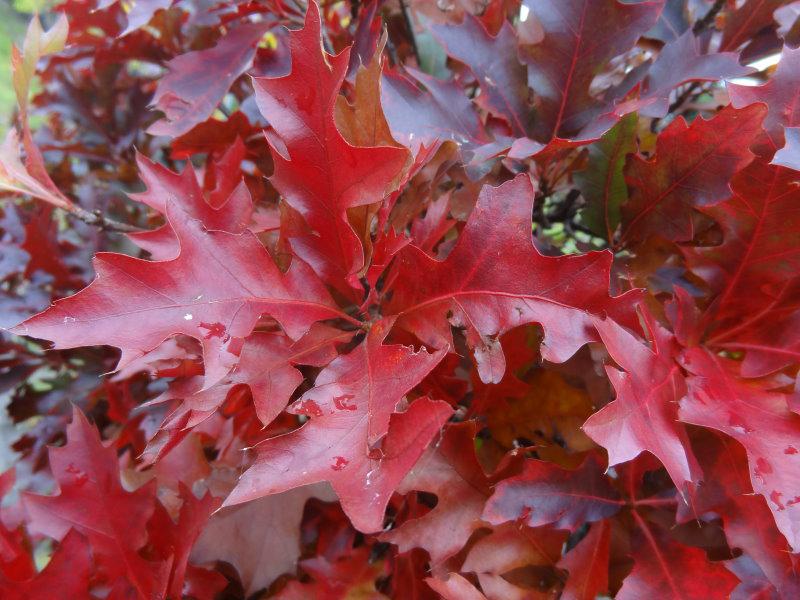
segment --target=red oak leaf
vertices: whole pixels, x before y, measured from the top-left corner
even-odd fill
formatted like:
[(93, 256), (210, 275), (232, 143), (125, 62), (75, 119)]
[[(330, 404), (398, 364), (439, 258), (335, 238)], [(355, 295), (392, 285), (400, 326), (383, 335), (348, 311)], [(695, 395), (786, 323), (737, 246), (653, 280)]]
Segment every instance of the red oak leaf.
[(748, 147), (760, 132), (764, 112), (763, 107), (751, 106), (740, 110), (727, 107), (708, 120), (697, 118), (689, 125), (679, 116), (659, 135), (654, 158), (646, 160), (638, 156), (626, 164), (625, 177), (631, 189), (630, 199), (623, 207), (622, 240), (638, 241), (652, 235), (659, 235), (674, 241), (688, 241), (693, 237), (692, 218), (693, 209), (718, 203), (730, 196), (729, 182), (732, 175), (754, 159)]
[(189, 565), (190, 553), (195, 543), (201, 535), (212, 512), (220, 506), (221, 500), (207, 493), (201, 498), (197, 498), (182, 482), (180, 488), (180, 496), (183, 502), (180, 511), (177, 523), (168, 522), (167, 527), (162, 530), (167, 542), (160, 550), (165, 555), (171, 558), (171, 571), (168, 589), (168, 597), (178, 598), (182, 595)]
[[(8, 132), (0, 148), (0, 191), (29, 196), (43, 201), (68, 211), (76, 210), (73, 204), (53, 181), (48, 173), (42, 153), (33, 139), (28, 119), (30, 86), (36, 75), (36, 66), (39, 60), (48, 55), (62, 51), (67, 40), (69, 28), (65, 14), (61, 13), (49, 30), (43, 30), (37, 15), (29, 23), (21, 52), (16, 45), (11, 45), (11, 78), (19, 109), (20, 133), (12, 127)], [(24, 152), (24, 158), (20, 147), (20, 134)]]
[(311, 577), (311, 581), (302, 583), (293, 580), (275, 597), (279, 600), (304, 600), (315, 598), (337, 600), (361, 596), (368, 599), (377, 599), (383, 597), (375, 589), (377, 579), (386, 572), (385, 563), (370, 561), (370, 548), (363, 546), (353, 550), (348, 554), (340, 556), (333, 560), (321, 556), (301, 561), (300, 565)]
[[(625, 323), (632, 322), (636, 292), (613, 297), (608, 294), (611, 254), (593, 253), (578, 256), (544, 257), (534, 248), (531, 239), (531, 216), (534, 190), (530, 178), (523, 174), (497, 188), (484, 187), (473, 211), (453, 250), (444, 261), (436, 260), (412, 244), (398, 254), (398, 266), (388, 311), (399, 315), (398, 324), (417, 335), (425, 343), (435, 347), (452, 346), (450, 326), (466, 327), (467, 341), (473, 349), (481, 378), (485, 383), (501, 381), (505, 368), (505, 360), (497, 337), (517, 326), (534, 322), (542, 324), (545, 332), (542, 354), (545, 359), (563, 363), (584, 344), (594, 339), (590, 314), (608, 314)], [(574, 292), (580, 286), (580, 296)]]
[[(125, 29), (120, 33), (118, 37), (122, 37), (148, 24), (158, 11), (169, 9), (174, 0), (135, 0), (126, 15), (127, 21)], [(101, 0), (98, 3), (98, 9), (107, 7), (118, 0)]]
[(212, 48), (182, 54), (166, 63), (170, 73), (160, 79), (151, 104), (165, 115), (163, 119), (156, 122), (147, 131), (152, 135), (177, 137), (186, 133), (196, 125), (205, 121), (210, 117), (235, 80), (251, 67), (259, 40), (270, 29), (270, 23), (266, 21), (258, 23), (248, 23), (231, 30)]
[[(58, 285), (68, 288), (85, 283), (71, 271), (62, 259), (63, 246), (59, 245), (59, 241), (57, 233), (58, 225), (52, 208), (47, 206), (40, 206), (38, 210), (29, 216), (24, 228), (24, 240), (19, 245), (19, 249), (23, 250), (30, 256), (25, 267), (25, 274), (29, 277), (35, 276), (36, 271), (41, 271), (53, 277)], [(12, 261), (14, 256), (12, 252)]]
[[(733, 107), (740, 108), (759, 102), (767, 104), (769, 110), (764, 120), (764, 126), (768, 137), (766, 145), (760, 144), (758, 150), (769, 153), (784, 146), (784, 127), (800, 127), (800, 90), (797, 85), (797, 81), (800, 76), (800, 48), (794, 49), (784, 46), (776, 71), (766, 84), (759, 86), (748, 86), (729, 83), (727, 87)], [(750, 1), (751, 5), (757, 3)], [(770, 0), (759, 0), (766, 2)]]
[(684, 34), (664, 46), (656, 59), (647, 71), (647, 75), (641, 91), (642, 98), (657, 100), (642, 108), (640, 113), (647, 116), (662, 117), (668, 113), (670, 92), (677, 87), (689, 81), (713, 81), (745, 76), (752, 72), (752, 68), (739, 65), (738, 54), (733, 52), (702, 53), (700, 40), (688, 29)]
[(471, 548), (460, 570), (464, 573), (472, 572), (476, 573), (482, 589), (487, 598), (494, 600), (506, 599), (523, 600), (530, 597), (532, 590), (523, 588), (508, 581), (503, 575), (519, 569), (531, 566), (554, 566), (561, 554), (561, 549), (566, 538), (565, 532), (544, 528), (531, 529), (510, 523), (495, 528), (491, 534), (478, 540)]
[[(2, 589), (4, 581), (17, 582), (32, 579), (36, 573), (36, 568), (32, 558), (29, 554), (25, 536), (21, 530), (9, 530), (0, 522), (0, 589)], [(13, 473), (13, 471), (6, 472)]]
[(561, 600), (593, 600), (598, 596), (608, 591), (608, 576), (610, 552), (611, 526), (608, 521), (602, 521), (592, 526), (588, 534), (576, 546), (562, 557), (557, 566), (570, 573), (561, 596)]
[[(785, 539), (775, 526), (771, 514), (765, 505), (763, 498), (750, 496), (740, 496), (731, 504), (726, 507), (722, 515), (726, 538), (731, 547), (739, 548), (757, 565), (764, 577), (771, 585), (771, 592), (776, 594), (776, 598), (794, 598), (800, 594), (800, 578), (797, 573), (796, 556), (786, 544)], [(730, 569), (746, 582), (737, 571)]]
[(294, 571), (301, 554), (300, 526), (306, 501), (309, 497), (318, 497), (332, 501), (330, 489), (321, 483), (266, 497), (240, 506), (226, 508), (212, 516), (192, 550), (191, 559), (194, 564), (214, 563), (219, 560), (229, 563), (237, 569), (245, 592), (248, 596), (268, 586), (281, 574)]
[[(213, 208), (221, 208), (241, 184), (243, 172), (243, 163), (248, 156), (248, 149), (238, 134), (229, 144), (220, 145), (220, 149), (216, 152), (211, 152), (207, 158), (205, 168), (198, 177), (207, 193), (207, 203)], [(241, 220), (246, 220), (246, 210), (237, 206), (233, 216)], [(233, 227), (243, 227), (236, 224), (234, 219), (229, 217)]]
[[(337, 127), (339, 131), (352, 146), (390, 146), (402, 148), (393, 137), (381, 105), (381, 79), (384, 60), (383, 53), (387, 39), (385, 33), (375, 49), (374, 54), (366, 63), (358, 68), (350, 100), (342, 95), (336, 97), (334, 113)], [(350, 53), (351, 63), (355, 53)]]
[(7, 133), (4, 140), (0, 146), (0, 190), (4, 193), (12, 193), (29, 196), (66, 210), (72, 210), (72, 202), (60, 192), (46, 173), (42, 156), (38, 148), (34, 145), (29, 132), (23, 131), (22, 141), (28, 156), (24, 163), (21, 153), (19, 136), (16, 130), (12, 128)]
[(450, 573), (447, 579), (426, 578), (426, 583), (445, 600), (486, 600), (486, 597), (479, 591), (466, 579), (457, 573)]
[[(11, 469), (0, 478), (0, 597), (125, 600), (232, 597), (496, 600), (623, 598), (800, 598), (800, 250), (800, 0), (370, 0), (366, 2), (239, 0), (59, 0), (60, 16), (48, 32), (34, 18), (22, 46), (11, 51), (16, 126), (0, 153), (0, 325), (52, 306), (0, 338), (0, 442), (21, 427)], [(69, 427), (72, 401), (99, 429), (78, 414)], [(744, 76), (762, 85), (722, 84)], [(0, 468), (10, 460), (0, 443)]]
[(729, 570), (737, 576), (740, 580), (738, 585), (731, 594), (730, 598), (739, 598), (780, 600), (781, 597), (773, 586), (760, 569), (757, 563), (753, 561), (750, 557), (745, 554), (735, 559), (731, 560), (727, 563)]
[(235, 235), (217, 231), (208, 231), (184, 212), (172, 212), (168, 207), (169, 224), (180, 242), (181, 254), (173, 260), (150, 262), (117, 254), (102, 253), (95, 256), (94, 265), (97, 276), (90, 286), (19, 325), (13, 332), (53, 340), (57, 349), (99, 344), (113, 345), (123, 350), (120, 366), (155, 347), (168, 337), (180, 333), (194, 337), (203, 344), (207, 386), (226, 375), (236, 361), (231, 342), (249, 334), (261, 314), (268, 313), (280, 322), (290, 337), (299, 338), (316, 321), (341, 316), (323, 285), (301, 261), (294, 261), (288, 272), (282, 274), (260, 242), (249, 232)]
[(482, 526), (481, 515), (485, 502), (491, 493), (490, 482), (478, 461), (474, 449), (475, 426), (471, 422), (449, 426), (440, 442), (435, 448), (431, 447), (403, 482), (398, 491), (403, 494), (416, 490), (437, 494), (437, 505), (430, 512), (418, 518), (410, 519), (398, 527), (382, 535), (381, 539), (397, 545), (400, 552), (407, 552), (418, 546), (428, 552), (434, 569), (460, 550), (474, 531)]
[[(17, 582), (33, 579), (36, 573), (36, 567), (33, 560), (28, 551), (26, 537), (21, 529), (11, 530), (6, 528), (5, 519), (0, 518), (0, 590), (9, 587)], [(0, 499), (5, 499), (16, 483), (16, 472), (12, 467), (0, 475)], [(4, 516), (0, 511), (0, 517)]]
[(554, 528), (573, 530), (586, 522), (593, 522), (607, 518), (619, 511), (622, 501), (604, 474), (599, 459), (590, 454), (576, 470), (565, 469), (555, 464), (533, 459), (526, 462), (521, 473), (505, 479), (498, 483), (492, 496), (486, 504), (483, 514), (485, 520), (496, 525), (505, 522), (519, 520), (531, 527), (551, 524)]
[(534, 92), (537, 119), (533, 132), (538, 141), (547, 142), (554, 138), (566, 139), (599, 137), (604, 131), (594, 132), (586, 136), (586, 130), (595, 118), (609, 110), (590, 95), (590, 84), (612, 58), (631, 49), (638, 39), (656, 23), (663, 5), (662, 1), (650, 0), (633, 4), (610, 0), (526, 0), (525, 5), (543, 29), (543, 37), (535, 44), (524, 48), (521, 54), (528, 70), (528, 83)]
[(798, 17), (800, 17), (800, 6), (795, 2), (790, 2), (789, 4), (785, 4), (773, 12), (773, 17), (778, 25), (777, 32), (778, 36), (782, 38), (785, 46), (797, 48), (800, 37), (800, 23), (798, 23)]
[(701, 476), (701, 470), (691, 450), (684, 427), (677, 420), (677, 401), (683, 396), (685, 388), (684, 378), (674, 360), (678, 345), (671, 334), (648, 318), (653, 348), (649, 348), (640, 340), (611, 320), (595, 320), (598, 331), (611, 357), (625, 372), (620, 371), (609, 365), (605, 366), (608, 376), (616, 392), (616, 399), (588, 418), (583, 427), (589, 436), (608, 451), (610, 467), (630, 460), (647, 450), (661, 461), (675, 484), (682, 493), (686, 482), (697, 482)]
[(188, 378), (174, 382), (166, 392), (148, 404), (155, 404), (180, 399), (180, 405), (166, 417), (161, 427), (165, 430), (176, 430), (175, 437), (158, 449), (157, 455), (161, 457), (192, 429), (211, 417), (235, 388), (244, 385), (250, 389), (256, 414), (265, 426), (270, 424), (285, 408), (291, 396), (303, 380), (303, 376), (295, 366), (300, 364), (322, 367), (337, 357), (336, 344), (345, 342), (353, 337), (353, 332), (346, 332), (321, 324), (315, 324), (305, 336), (295, 342), (280, 332), (271, 333), (259, 332), (250, 335), (245, 341), (237, 364), (228, 376), (210, 388), (203, 389), (204, 377)]
[(751, 41), (753, 37), (766, 27), (775, 24), (773, 15), (776, 9), (787, 3), (785, 0), (748, 0), (726, 17), (721, 44), (721, 50), (734, 50), (740, 47), (743, 43)]
[[(229, 168), (225, 171), (235, 173), (237, 180), (233, 185), (221, 185), (206, 199), (193, 168), (189, 165), (179, 174), (172, 172), (141, 155), (137, 155), (137, 164), (142, 179), (147, 187), (145, 192), (130, 195), (132, 198), (146, 204), (166, 216), (168, 201), (176, 204), (190, 217), (201, 222), (204, 228), (238, 234), (246, 230), (252, 215), (252, 200), (246, 185), (239, 183), (238, 170)], [(140, 247), (148, 251), (154, 260), (166, 260), (175, 258), (180, 252), (180, 245), (170, 226), (167, 222), (155, 230), (129, 234), (130, 238)], [(227, 162), (229, 158), (242, 157), (244, 148), (241, 141), (237, 142), (221, 160)]]
[(685, 4), (680, 0), (667, 0), (660, 16), (656, 24), (651, 30), (647, 32), (647, 37), (653, 39), (668, 43), (676, 39), (690, 27), (689, 15)]
[(517, 57), (517, 37), (513, 28), (509, 23), (504, 21), (497, 35), (492, 36), (480, 20), (468, 14), (460, 25), (440, 25), (431, 27), (432, 34), (443, 44), (448, 55), (467, 65), (473, 73), (481, 88), (482, 94), (475, 100), (485, 109), (507, 121), (514, 136), (523, 138), (527, 133), (531, 123), (532, 111), (528, 103), (528, 94), (525, 69)]
[(800, 192), (795, 171), (769, 165), (759, 158), (734, 177), (731, 184), (734, 194), (729, 201), (702, 211), (719, 222), (723, 230), (724, 239), (721, 245), (685, 249), (684, 253), (692, 270), (706, 282), (711, 290), (713, 301), (701, 317), (697, 326), (707, 345), (730, 351), (746, 351), (741, 373), (748, 377), (762, 376), (797, 361), (800, 356), (800, 322), (798, 318), (800, 303)]
[(780, 530), (796, 553), (800, 548), (800, 451), (800, 416), (790, 410), (787, 394), (768, 390), (762, 383), (737, 378), (736, 363), (716, 356), (705, 350), (698, 348), (685, 351), (682, 362), (692, 375), (687, 379), (688, 393), (681, 401), (679, 414), (682, 421), (719, 430), (739, 441), (746, 449), (753, 490), (765, 497)]
[(44, 570), (31, 579), (23, 581), (7, 581), (0, 574), (0, 593), (4, 600), (33, 600), (57, 597), (64, 598), (89, 598), (90, 571), (92, 566), (88, 544), (85, 538), (74, 529), (70, 529), (63, 538)]
[(123, 577), (138, 597), (147, 598), (163, 595), (166, 591), (169, 563), (146, 562), (138, 553), (147, 540), (146, 524), (155, 509), (155, 489), (151, 484), (132, 492), (125, 491), (120, 482), (118, 460), (114, 449), (103, 445), (96, 429), (90, 425), (85, 416), (75, 407), (72, 421), (67, 430), (67, 445), (51, 448), (49, 452), (50, 466), (59, 487), (59, 493), (54, 496), (27, 494), (23, 497), (24, 506), (31, 519), (31, 529), (59, 540), (64, 540), (70, 529), (76, 530), (88, 540), (95, 558), (104, 568), (110, 582)]
[(787, 127), (784, 129), (785, 139), (785, 146), (776, 153), (771, 163), (775, 165), (783, 166), (796, 171), (800, 171), (800, 127)]
[(349, 50), (332, 57), (321, 49), (320, 15), (318, 6), (312, 2), (307, 11), (304, 29), (289, 32), (293, 71), (284, 77), (254, 79), (254, 86), (259, 109), (275, 131), (268, 135), (275, 167), (271, 182), (289, 205), (303, 216), (312, 233), (291, 239), (293, 251), (311, 265), (324, 281), (347, 293), (346, 283), (358, 285), (352, 278), (364, 268), (364, 253), (358, 236), (347, 219), (346, 209), (378, 202), (397, 185), (399, 176), (409, 157), (407, 149), (390, 146), (354, 147), (347, 142), (337, 128), (334, 117), (334, 109), (341, 84), (347, 70)]
[[(427, 375), (444, 356), (445, 350), (430, 354), (403, 346), (382, 344), (392, 322), (383, 321), (373, 325), (365, 341), (348, 354), (337, 358), (320, 373), (313, 387), (291, 406), (291, 412), (309, 416), (310, 420), (297, 430), (265, 441), (256, 446), (256, 460), (226, 500), (225, 505), (232, 505), (319, 481), (330, 481), (354, 527), (364, 531), (381, 530), (385, 507), (389, 498), (452, 412), (446, 403), (423, 398), (412, 403), (406, 412), (393, 414), (403, 397)], [(385, 436), (379, 449), (375, 444)]]
[[(722, 517), (727, 542), (733, 548), (739, 548), (757, 564), (780, 598), (792, 598), (800, 595), (800, 575), (796, 571), (795, 564), (796, 560), (782, 535), (778, 530), (764, 498), (753, 494), (745, 451), (739, 444), (726, 440), (721, 435), (708, 438), (698, 454), (702, 460), (704, 471), (708, 476), (708, 484), (699, 489), (695, 501), (697, 513), (714, 510)], [(694, 519), (691, 514), (685, 518)]]
[(634, 568), (625, 579), (621, 588), (615, 597), (619, 600), (639, 600), (643, 598), (699, 598), (721, 600), (729, 598), (730, 593), (738, 583), (738, 579), (720, 563), (711, 563), (701, 549), (682, 545), (668, 539), (664, 535), (654, 534), (650, 526), (634, 512), (641, 533), (634, 546)]
[[(266, 441), (259, 446), (256, 460), (226, 501), (226, 505), (236, 504), (256, 497), (289, 489), (308, 482), (325, 480), (331, 483), (343, 508), (356, 528), (363, 531), (376, 531), (382, 527), (383, 515), (390, 496), (453, 411), (446, 403), (424, 397), (414, 402), (406, 412), (392, 415), (387, 434), (374, 459), (363, 440), (366, 436), (366, 418), (362, 411), (350, 412), (338, 419), (318, 417), (297, 433), (288, 434)], [(330, 445), (319, 448), (320, 442), (325, 443), (325, 437), (332, 438)], [(351, 437), (356, 439), (355, 448), (352, 443)]]
[(392, 586), (385, 592), (388, 597), (405, 598), (413, 598), (419, 600), (440, 600), (429, 586), (427, 580), (430, 573), (426, 554), (418, 549), (404, 554), (398, 554), (392, 558), (390, 565), (393, 574), (392, 579)]
[(200, 347), (193, 339), (180, 336), (167, 339), (154, 349), (143, 354), (138, 358), (129, 362), (125, 367), (118, 369), (112, 377), (111, 381), (120, 382), (134, 376), (138, 373), (147, 373), (151, 378), (164, 377), (176, 377), (202, 374)]
[(194, 154), (211, 153), (220, 153), (225, 151), (235, 144), (237, 139), (247, 139), (257, 134), (260, 130), (255, 124), (251, 124), (249, 117), (256, 118), (252, 114), (245, 115), (241, 110), (237, 110), (224, 121), (219, 120), (212, 117), (196, 126), (186, 134), (172, 140), (170, 157), (174, 160), (188, 158)]
[[(408, 75), (387, 69), (382, 76), (381, 98), (385, 114), (395, 138), (417, 153), (422, 144), (429, 146), (439, 141), (452, 140), (468, 148), (483, 143), (488, 139), (476, 112), (456, 81), (442, 81), (415, 69), (405, 69)], [(422, 84), (425, 89), (421, 89), (417, 84)]]
[(426, 209), (425, 216), (414, 221), (411, 226), (411, 238), (408, 242), (412, 242), (419, 248), (433, 254), (435, 247), (442, 238), (455, 226), (456, 222), (448, 217), (451, 201), (451, 194), (445, 194), (430, 202)]

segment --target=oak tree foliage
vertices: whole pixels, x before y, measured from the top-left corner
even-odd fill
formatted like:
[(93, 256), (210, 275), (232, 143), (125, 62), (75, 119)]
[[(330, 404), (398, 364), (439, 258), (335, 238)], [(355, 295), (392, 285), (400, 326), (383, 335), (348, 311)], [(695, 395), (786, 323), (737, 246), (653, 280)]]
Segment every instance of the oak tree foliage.
[(798, 598), (800, 538), (800, 38), (799, 3), (780, 0), (362, 0), (61, 0), (12, 51), (16, 119), (0, 150), (0, 387), (6, 399), (15, 463), (0, 479), (0, 598), (178, 599), (309, 598), (487, 599)]

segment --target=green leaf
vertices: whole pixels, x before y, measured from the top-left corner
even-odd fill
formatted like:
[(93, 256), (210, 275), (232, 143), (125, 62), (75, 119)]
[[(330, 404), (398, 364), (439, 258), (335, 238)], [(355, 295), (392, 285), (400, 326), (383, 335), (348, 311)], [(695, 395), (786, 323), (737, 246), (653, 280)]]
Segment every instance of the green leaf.
[(587, 168), (576, 175), (576, 182), (586, 202), (580, 214), (581, 222), (590, 228), (592, 232), (610, 242), (620, 222), (620, 206), (628, 199), (628, 191), (623, 172), (626, 158), (628, 154), (636, 151), (636, 136), (638, 116), (634, 113), (626, 116), (600, 139), (589, 147), (589, 158)]

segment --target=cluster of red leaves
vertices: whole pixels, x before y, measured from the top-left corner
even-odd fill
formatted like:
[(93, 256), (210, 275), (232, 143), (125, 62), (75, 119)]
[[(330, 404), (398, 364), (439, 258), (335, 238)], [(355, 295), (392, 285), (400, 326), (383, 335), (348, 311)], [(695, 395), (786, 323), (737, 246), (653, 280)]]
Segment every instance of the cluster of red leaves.
[[(342, 0), (319, 5), (298, 0), (63, 0), (51, 29), (33, 21), (22, 49), (12, 53), (19, 122), (0, 150), (2, 321), (2, 391), (17, 432), (15, 468), (0, 476), (0, 595), (4, 598), (444, 598), (448, 600), (563, 598), (800, 598), (800, 532), (800, 73), (798, 3), (781, 0), (450, 0)], [(778, 68), (760, 71), (746, 65), (779, 52)], [(28, 100), (37, 71), (42, 91)]]

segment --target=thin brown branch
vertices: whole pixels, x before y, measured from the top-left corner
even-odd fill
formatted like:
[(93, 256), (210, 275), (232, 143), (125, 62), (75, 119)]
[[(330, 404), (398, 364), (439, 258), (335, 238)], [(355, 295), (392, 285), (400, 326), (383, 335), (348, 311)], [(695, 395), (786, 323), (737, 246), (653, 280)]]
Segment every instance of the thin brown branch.
[(120, 233), (132, 233), (142, 231), (142, 230), (134, 226), (111, 219), (105, 216), (99, 211), (90, 212), (78, 206), (74, 205), (71, 209), (65, 212), (85, 223), (98, 228), (104, 231), (108, 231)]
[[(706, 14), (700, 19), (694, 23), (692, 30), (694, 35), (698, 35), (709, 29), (715, 22), (716, 17), (725, 5), (726, 0), (716, 0)], [(672, 113), (678, 109), (696, 93), (701, 84), (698, 82), (693, 82), (670, 105), (668, 109), (668, 113)]]
[(690, 99), (700, 87), (700, 82), (694, 82), (686, 88), (669, 106), (668, 113), (672, 113), (683, 105), (686, 101)]
[(707, 13), (699, 20), (695, 22), (692, 29), (694, 34), (698, 35), (710, 27), (715, 21), (716, 17), (725, 5), (726, 0), (716, 0)]

